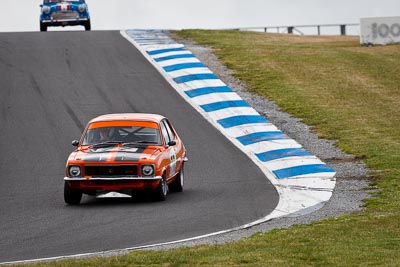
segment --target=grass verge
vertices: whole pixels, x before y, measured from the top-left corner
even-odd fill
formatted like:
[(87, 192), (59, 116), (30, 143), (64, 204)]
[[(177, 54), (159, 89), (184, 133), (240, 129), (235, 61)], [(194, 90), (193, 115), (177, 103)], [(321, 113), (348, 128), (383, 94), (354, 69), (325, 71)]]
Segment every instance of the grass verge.
[(338, 146), (346, 152), (363, 159), (373, 173), (373, 185), (379, 187), (380, 191), (367, 201), (365, 211), (325, 220), (307, 225), (300, 225), (256, 235), (241, 241), (219, 246), (202, 246), (164, 251), (138, 251), (127, 255), (107, 258), (97, 258), (37, 264), (35, 266), (222, 266), (320, 266), (331, 265), (358, 266), (362, 265), (379, 266), (400, 266), (400, 135), (400, 46), (361, 47), (357, 37), (310, 37), (231, 31), (184, 30), (176, 33), (182, 37), (192, 39), (201, 44), (212, 46), (221, 61), (234, 71), (234, 75), (248, 84), (251, 90), (274, 101), (284, 110), (304, 120), (306, 124), (313, 126), (322, 137), (339, 140)]

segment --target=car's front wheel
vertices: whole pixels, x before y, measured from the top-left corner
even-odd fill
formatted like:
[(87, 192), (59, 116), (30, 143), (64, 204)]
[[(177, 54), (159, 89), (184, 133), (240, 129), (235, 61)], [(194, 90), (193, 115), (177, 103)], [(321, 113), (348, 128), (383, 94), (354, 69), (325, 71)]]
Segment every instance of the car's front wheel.
[(46, 25), (41, 22), (40, 25), (40, 31), (43, 32), (47, 31), (47, 25)]
[(90, 31), (91, 29), (91, 21), (89, 20), (85, 22), (84, 25), (86, 31)]
[(179, 173), (178, 173), (176, 178), (174, 182), (170, 184), (170, 187), (171, 191), (176, 192), (181, 192), (183, 191), (184, 181), (184, 164), (182, 163), (181, 169)]
[(163, 175), (157, 188), (154, 193), (154, 199), (158, 201), (165, 201), (168, 191), (168, 186), (166, 180), (165, 175)]
[(76, 189), (72, 189), (68, 184), (66, 181), (64, 184), (64, 199), (67, 204), (72, 205), (78, 205), (80, 202), (82, 197), (82, 193), (81, 191)]

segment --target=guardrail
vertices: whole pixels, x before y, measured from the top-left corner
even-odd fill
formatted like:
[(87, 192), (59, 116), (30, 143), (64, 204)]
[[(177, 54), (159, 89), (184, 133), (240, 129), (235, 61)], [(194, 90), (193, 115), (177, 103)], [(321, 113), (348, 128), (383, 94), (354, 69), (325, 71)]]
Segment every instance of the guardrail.
[[(317, 35), (321, 35), (321, 28), (324, 27), (339, 27), (340, 33), (340, 35), (346, 35), (347, 31), (347, 27), (353, 27), (357, 26), (357, 27), (361, 24), (355, 23), (349, 23), (345, 24), (328, 24), (306, 25), (301, 25), (279, 26), (273, 26), (255, 27), (251, 27), (237, 28), (233, 30), (262, 30), (267, 33), (269, 29), (276, 29), (277, 34), (278, 33), (285, 33), (292, 34), (295, 32), (300, 33), (298, 34), (304, 35), (304, 31), (303, 33), (299, 28), (316, 28), (317, 30)], [(283, 31), (280, 30), (283, 29)]]

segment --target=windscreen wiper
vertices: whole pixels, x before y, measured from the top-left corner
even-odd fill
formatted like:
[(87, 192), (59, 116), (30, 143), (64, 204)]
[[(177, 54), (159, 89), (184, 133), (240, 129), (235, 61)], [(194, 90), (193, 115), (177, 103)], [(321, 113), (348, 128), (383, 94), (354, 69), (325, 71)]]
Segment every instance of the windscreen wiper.
[(148, 141), (142, 140), (142, 141), (126, 142), (122, 143), (123, 146), (142, 146), (148, 144), (156, 144), (156, 143), (152, 141)]
[(95, 144), (92, 145), (92, 148), (99, 148), (103, 147), (114, 146), (118, 144), (120, 144), (123, 142), (115, 141), (107, 141), (103, 142)]
[(136, 141), (136, 143), (149, 144), (155, 144), (157, 143), (153, 141), (143, 140), (139, 140), (141, 141)]

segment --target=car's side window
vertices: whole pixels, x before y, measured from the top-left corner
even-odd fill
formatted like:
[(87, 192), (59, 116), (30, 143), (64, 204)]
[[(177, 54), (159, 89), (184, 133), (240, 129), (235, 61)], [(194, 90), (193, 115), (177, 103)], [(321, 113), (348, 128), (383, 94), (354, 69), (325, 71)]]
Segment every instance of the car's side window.
[(175, 140), (175, 135), (172, 130), (170, 126), (168, 121), (166, 120), (164, 120), (163, 123), (164, 123), (167, 130), (168, 134), (170, 138), (170, 140)]
[(160, 123), (161, 129), (161, 131), (164, 138), (165, 144), (167, 145), (170, 140), (167, 129), (166, 128), (164, 123), (162, 122)]
[(175, 135), (171, 128), (171, 126), (170, 126), (168, 121), (166, 120), (164, 120), (163, 123), (165, 126), (165, 130), (166, 128), (168, 133), (169, 139), (170, 141), (175, 140)]

